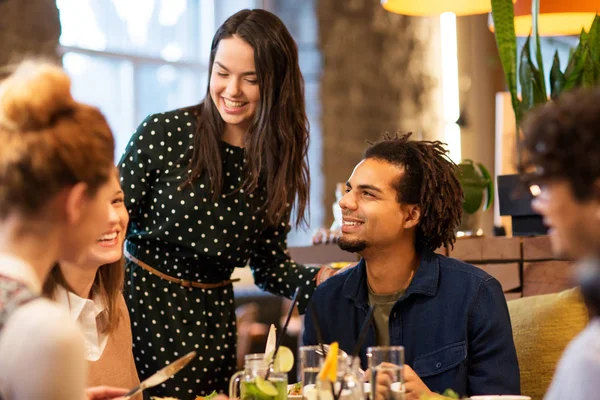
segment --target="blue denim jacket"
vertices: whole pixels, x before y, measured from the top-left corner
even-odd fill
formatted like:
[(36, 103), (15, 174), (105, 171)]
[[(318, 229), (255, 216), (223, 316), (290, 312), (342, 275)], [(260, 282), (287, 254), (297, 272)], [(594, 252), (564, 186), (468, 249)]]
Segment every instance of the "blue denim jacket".
[[(499, 282), (484, 271), (466, 263), (425, 250), (422, 254), (421, 263), (405, 293), (396, 303), (391, 312), (389, 322), (390, 345), (402, 345), (405, 349), (405, 363), (411, 366), (431, 391), (441, 393), (449, 387), (461, 395), (496, 394), (520, 394), (520, 374), (507, 305)], [(362, 259), (357, 266), (332, 277), (318, 287), (310, 301), (315, 303), (324, 343), (338, 341), (341, 349), (351, 353), (369, 307), (365, 263)], [(304, 345), (317, 344), (314, 322), (310, 312), (305, 317)], [(366, 347), (375, 345), (375, 329), (373, 324), (360, 352), (362, 368), (367, 368)]]

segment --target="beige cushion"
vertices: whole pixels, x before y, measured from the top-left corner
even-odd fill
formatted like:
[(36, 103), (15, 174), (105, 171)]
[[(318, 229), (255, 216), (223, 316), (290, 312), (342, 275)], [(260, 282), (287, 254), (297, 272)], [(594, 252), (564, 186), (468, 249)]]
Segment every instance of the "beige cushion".
[(567, 345), (586, 325), (588, 321), (588, 313), (578, 289), (574, 288), (557, 293), (526, 297), (509, 301), (508, 304), (521, 375), (521, 390), (524, 395), (531, 396), (532, 400), (541, 400), (549, 386), (558, 362)]

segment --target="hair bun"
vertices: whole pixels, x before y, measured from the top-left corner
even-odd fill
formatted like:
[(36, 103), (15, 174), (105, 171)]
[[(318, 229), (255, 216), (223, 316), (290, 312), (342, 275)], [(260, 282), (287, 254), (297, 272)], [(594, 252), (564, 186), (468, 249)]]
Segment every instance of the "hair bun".
[(43, 63), (32, 61), (27, 61), (20, 64), (12, 75), (0, 83), (0, 126), (17, 131), (26, 131), (42, 129), (50, 125), (59, 114), (73, 109), (76, 103), (70, 92), (71, 84), (70, 79), (63, 69), (58, 66), (48, 63)]

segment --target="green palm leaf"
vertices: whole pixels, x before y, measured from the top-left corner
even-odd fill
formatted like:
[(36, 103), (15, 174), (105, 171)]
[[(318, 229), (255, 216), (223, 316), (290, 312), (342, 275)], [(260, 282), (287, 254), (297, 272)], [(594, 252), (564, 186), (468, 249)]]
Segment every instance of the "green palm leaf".
[(552, 99), (556, 99), (561, 92), (565, 82), (565, 78), (563, 74), (560, 69), (560, 62), (558, 53), (558, 49), (554, 55), (553, 63), (551, 68), (550, 75), (550, 87)]
[[(519, 143), (519, 127), (522, 116), (522, 107), (517, 95), (517, 63), (516, 36), (514, 26), (514, 10), (512, 0), (491, 0), (492, 10), (492, 16), (495, 28), (495, 37), (508, 88), (510, 93), (513, 110), (515, 111), (517, 143)], [(521, 161), (520, 146), (517, 146), (517, 160)]]
[(532, 26), (535, 37), (536, 56), (537, 64), (536, 79), (538, 83), (538, 99), (543, 98), (544, 103), (547, 99), (547, 93), (545, 83), (545, 78), (540, 39), (538, 27), (539, 9), (540, 8), (539, 3), (540, 0), (533, 0), (532, 3)]
[(520, 63), (518, 71), (521, 90), (522, 105), (526, 110), (532, 107), (534, 103), (534, 85), (532, 79), (533, 75), (532, 66), (530, 59), (530, 36), (528, 36), (521, 51)]
[(589, 34), (589, 44), (591, 52), (593, 57), (593, 61), (597, 64), (600, 63), (600, 16), (596, 15), (590, 29)]

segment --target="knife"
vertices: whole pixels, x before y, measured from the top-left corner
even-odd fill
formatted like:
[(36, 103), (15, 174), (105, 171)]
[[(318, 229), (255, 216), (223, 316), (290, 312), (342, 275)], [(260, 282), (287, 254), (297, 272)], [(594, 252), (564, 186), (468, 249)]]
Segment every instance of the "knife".
[(193, 351), (176, 360), (160, 370), (148, 378), (141, 382), (139, 386), (134, 388), (124, 395), (125, 399), (129, 399), (133, 396), (141, 392), (146, 389), (156, 386), (167, 380), (187, 365), (196, 355), (196, 351)]

